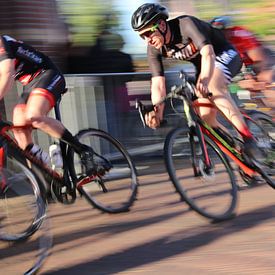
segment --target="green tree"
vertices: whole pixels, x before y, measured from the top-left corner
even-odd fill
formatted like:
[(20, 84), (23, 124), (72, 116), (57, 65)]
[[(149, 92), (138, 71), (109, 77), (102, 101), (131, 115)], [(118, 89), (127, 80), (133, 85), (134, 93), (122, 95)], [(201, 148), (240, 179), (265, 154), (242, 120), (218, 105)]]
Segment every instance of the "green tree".
[(118, 24), (118, 21), (115, 15), (115, 13), (110, 2), (106, 1), (96, 0), (80, 0), (76, 1), (70, 0), (58, 0), (59, 5), (61, 14), (65, 17), (65, 20), (69, 27), (71, 38), (73, 45), (90, 45), (94, 43), (97, 36), (104, 29), (108, 29)]
[(236, 25), (244, 25), (264, 39), (272, 38), (275, 34), (275, 9), (274, 0), (225, 0), (221, 1), (213, 0), (195, 0), (194, 3), (199, 17), (208, 20), (214, 17), (226, 14), (231, 15)]

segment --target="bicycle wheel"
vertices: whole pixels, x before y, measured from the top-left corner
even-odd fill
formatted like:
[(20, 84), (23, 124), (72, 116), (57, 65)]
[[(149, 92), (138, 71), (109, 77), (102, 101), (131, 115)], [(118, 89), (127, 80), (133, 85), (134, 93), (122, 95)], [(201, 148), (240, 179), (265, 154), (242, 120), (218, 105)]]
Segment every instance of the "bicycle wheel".
[[(94, 161), (96, 165), (106, 161), (111, 169), (101, 176), (90, 177), (89, 181), (84, 184), (78, 185), (78, 189), (93, 206), (105, 212), (112, 213), (116, 213), (128, 211), (131, 206), (136, 199), (138, 183), (136, 171), (135, 167), (126, 149), (115, 139), (107, 133), (103, 131), (95, 129), (87, 129), (79, 132), (76, 137), (78, 138), (80, 142), (89, 146), (94, 150)], [(73, 163), (72, 172), (73, 178), (80, 178), (83, 174), (78, 155), (71, 152), (71, 163)]]
[(260, 112), (254, 112), (249, 114), (250, 118), (248, 116), (246, 119), (247, 124), (250, 130), (257, 141), (258, 146), (264, 154), (265, 160), (262, 164), (268, 175), (263, 176), (268, 183), (275, 189), (275, 124), (271, 117), (264, 113)]
[(182, 128), (178, 128), (171, 131), (167, 136), (164, 147), (165, 161), (168, 173), (173, 184), (176, 190), (180, 195), (181, 199), (185, 201), (191, 208), (201, 215), (214, 221), (221, 221), (233, 217), (237, 204), (238, 190), (233, 172), (226, 158), (215, 143), (205, 136), (205, 141), (212, 168), (208, 172), (205, 168), (200, 145), (196, 136), (192, 141), (188, 130)]
[(46, 204), (41, 195), (38, 179), (28, 167), (23, 163), (27, 163), (18, 156), (14, 156), (9, 153), (9, 154), (5, 156), (5, 161), (3, 167), (0, 168), (0, 240), (7, 241), (21, 241), (26, 239), (32, 235), (36, 231), (37, 231), (45, 216)]
[(53, 238), (50, 225), (50, 220), (46, 217), (45, 217), (38, 231), (34, 234), (24, 241), (6, 242), (8, 241), (0, 242), (0, 262), (1, 274), (23, 274), (27, 275), (36, 274), (41, 268), (47, 259), (50, 254), (52, 246)]

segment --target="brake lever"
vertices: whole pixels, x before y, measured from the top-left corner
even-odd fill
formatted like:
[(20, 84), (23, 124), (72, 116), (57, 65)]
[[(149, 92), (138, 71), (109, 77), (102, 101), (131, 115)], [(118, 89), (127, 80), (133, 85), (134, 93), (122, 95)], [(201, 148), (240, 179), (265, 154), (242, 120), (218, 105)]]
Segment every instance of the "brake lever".
[[(154, 105), (150, 104), (152, 105), (146, 105), (146, 107), (143, 103), (138, 100), (136, 100), (136, 109), (138, 109), (140, 118), (143, 124), (144, 128), (146, 128), (147, 124), (146, 126), (145, 119), (145, 114), (150, 112), (154, 110)], [(167, 122), (166, 120), (162, 120), (160, 123), (160, 127), (161, 127), (167, 124)]]
[(149, 112), (154, 110), (154, 106), (153, 105), (145, 106), (141, 101), (137, 100), (136, 99), (136, 103), (135, 105), (138, 110), (140, 118), (143, 124), (144, 128), (146, 127), (145, 118), (145, 114)]

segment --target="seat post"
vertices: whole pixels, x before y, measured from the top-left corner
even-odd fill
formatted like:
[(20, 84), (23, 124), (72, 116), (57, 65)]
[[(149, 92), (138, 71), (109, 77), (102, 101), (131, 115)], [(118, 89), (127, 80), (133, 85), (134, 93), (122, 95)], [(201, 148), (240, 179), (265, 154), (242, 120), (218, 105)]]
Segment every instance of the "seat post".
[(54, 105), (55, 116), (57, 120), (61, 121), (60, 105), (61, 100), (61, 98), (57, 100), (55, 106)]
[(55, 106), (54, 105), (55, 116), (58, 121), (61, 121), (60, 105), (60, 104), (62, 96), (66, 93), (68, 89), (67, 88), (63, 88), (65, 89), (61, 92), (61, 97), (57, 100)]

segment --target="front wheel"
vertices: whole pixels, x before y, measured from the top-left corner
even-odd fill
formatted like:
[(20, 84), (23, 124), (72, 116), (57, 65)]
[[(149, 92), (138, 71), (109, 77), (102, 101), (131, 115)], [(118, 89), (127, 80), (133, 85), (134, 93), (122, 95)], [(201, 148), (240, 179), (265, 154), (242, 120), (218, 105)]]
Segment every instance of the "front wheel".
[[(128, 211), (136, 199), (138, 184), (137, 176), (135, 167), (126, 149), (122, 145), (121, 143), (104, 131), (95, 129), (87, 129), (79, 132), (76, 136), (80, 142), (92, 148), (94, 152), (94, 161), (95, 165), (108, 166), (108, 169), (99, 175), (87, 178), (89, 180), (83, 180), (81, 184), (77, 184), (77, 187), (81, 194), (95, 207), (105, 212), (112, 213), (118, 213)], [(77, 154), (72, 151), (70, 152), (71, 166), (71, 171), (73, 179), (78, 183), (79, 183), (83, 173), (79, 157)]]
[(5, 156), (5, 165), (0, 167), (0, 240), (9, 241), (21, 241), (26, 239), (36, 232), (39, 228), (45, 216), (46, 208), (46, 203), (40, 191), (40, 184), (38, 183), (38, 179), (28, 167), (24, 164), (24, 160), (18, 155), (12, 153)]
[(52, 236), (49, 221), (46, 216), (46, 206), (45, 196), (41, 193), (42, 184), (39, 178), (34, 171), (29, 169), (23, 156), (12, 147), (7, 148), (6, 145), (4, 151), (2, 146), (0, 149), (0, 232), (1, 268), (1, 274), (37, 274), (37, 271), (41, 268), (50, 252), (52, 241)]
[(165, 161), (168, 173), (172, 182), (180, 196), (191, 208), (201, 215), (214, 221), (221, 221), (233, 217), (236, 206), (237, 206), (238, 190), (233, 172), (227, 160), (216, 144), (205, 135), (206, 146), (211, 165), (210, 169), (205, 167), (201, 146), (196, 136), (192, 136), (186, 129), (178, 128), (171, 131), (166, 138), (164, 147)]

